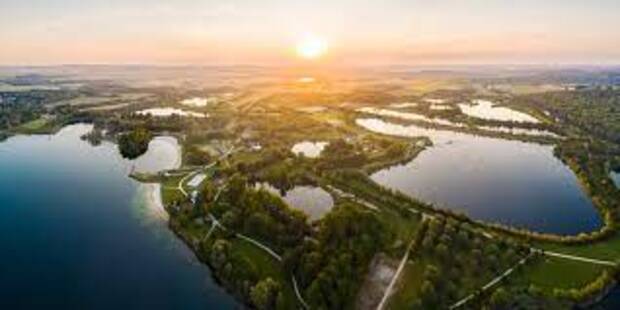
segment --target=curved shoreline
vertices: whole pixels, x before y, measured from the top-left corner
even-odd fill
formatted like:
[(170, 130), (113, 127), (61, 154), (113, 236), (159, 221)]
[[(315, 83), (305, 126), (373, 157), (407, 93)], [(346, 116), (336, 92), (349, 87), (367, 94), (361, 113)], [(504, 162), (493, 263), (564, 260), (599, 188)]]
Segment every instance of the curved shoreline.
[[(142, 198), (147, 207), (153, 214), (166, 222), (169, 222), (169, 215), (164, 206), (161, 188), (162, 188), (161, 183), (144, 183), (140, 182), (140, 190), (145, 191), (141, 193), (143, 196)], [(159, 136), (158, 138), (165, 138), (167, 139), (160, 139), (159, 141), (173, 145), (167, 138), (169, 138), (174, 139), (175, 143), (174, 148), (176, 150), (175, 155), (171, 162), (172, 169), (179, 169), (182, 165), (182, 147), (178, 142), (177, 138), (169, 136)]]

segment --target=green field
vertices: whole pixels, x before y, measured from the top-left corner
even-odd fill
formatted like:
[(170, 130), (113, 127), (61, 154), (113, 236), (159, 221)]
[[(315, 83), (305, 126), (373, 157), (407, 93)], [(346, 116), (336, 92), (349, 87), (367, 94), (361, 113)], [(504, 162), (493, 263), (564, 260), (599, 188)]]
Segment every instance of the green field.
[(610, 238), (605, 240), (588, 244), (578, 245), (567, 245), (552, 243), (543, 243), (538, 246), (545, 250), (558, 252), (566, 254), (570, 254), (590, 258), (603, 260), (607, 260), (615, 262), (620, 261), (620, 231)]
[(231, 241), (232, 247), (231, 253), (238, 259), (243, 259), (246, 263), (250, 265), (253, 272), (258, 278), (263, 279), (268, 277), (278, 282), (282, 285), (282, 291), (289, 309), (293, 309), (298, 305), (292, 284), (291, 277), (282, 269), (282, 263), (278, 261), (264, 250), (251, 243), (241, 239), (237, 238)]
[(522, 284), (526, 286), (533, 285), (541, 289), (548, 294), (552, 294), (554, 289), (577, 289), (582, 287), (597, 278), (606, 267), (598, 265), (559, 258), (549, 257), (543, 257), (532, 264), (527, 266), (510, 281), (511, 283)]
[(410, 260), (404, 268), (394, 294), (390, 299), (388, 306), (389, 309), (405, 309), (411, 306), (414, 301), (419, 298), (420, 290), (423, 281), (424, 265), (419, 262)]
[(17, 132), (24, 133), (46, 133), (50, 131), (51, 129), (51, 123), (45, 118), (39, 118), (22, 124), (18, 127)]

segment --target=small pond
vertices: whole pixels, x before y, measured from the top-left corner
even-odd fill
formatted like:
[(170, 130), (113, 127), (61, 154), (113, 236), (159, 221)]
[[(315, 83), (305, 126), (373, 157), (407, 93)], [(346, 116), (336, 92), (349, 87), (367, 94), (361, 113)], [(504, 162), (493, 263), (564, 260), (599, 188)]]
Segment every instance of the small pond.
[(258, 183), (256, 186), (267, 190), (281, 197), (289, 205), (294, 208), (302, 211), (307, 214), (310, 220), (313, 221), (318, 220), (331, 210), (334, 205), (334, 201), (331, 195), (326, 191), (320, 187), (312, 186), (296, 186), (292, 189), (282, 194), (279, 190), (267, 183)]
[(214, 102), (216, 98), (207, 98), (195, 97), (193, 98), (185, 99), (180, 102), (180, 104), (192, 107), (206, 107), (210, 102)]
[(314, 158), (318, 158), (325, 147), (329, 142), (317, 142), (305, 141), (303, 142), (297, 143), (293, 146), (291, 150), (294, 154), (299, 155), (303, 154), (305, 157)]
[(620, 171), (612, 171), (611, 173), (610, 171), (610, 176), (614, 183), (617, 188), (620, 189)]

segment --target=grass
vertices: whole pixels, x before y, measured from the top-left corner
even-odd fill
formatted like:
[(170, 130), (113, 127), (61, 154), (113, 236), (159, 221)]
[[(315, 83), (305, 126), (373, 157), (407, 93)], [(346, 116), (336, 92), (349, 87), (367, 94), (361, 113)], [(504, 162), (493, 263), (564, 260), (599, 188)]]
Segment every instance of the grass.
[(545, 250), (559, 252), (565, 254), (570, 254), (595, 259), (608, 260), (613, 262), (620, 261), (620, 232), (617, 232), (615, 235), (608, 239), (597, 242), (589, 243), (581, 245), (567, 245), (552, 243), (540, 243), (538, 246)]
[(292, 284), (291, 277), (282, 269), (282, 263), (278, 261), (264, 250), (251, 243), (237, 238), (232, 241), (232, 253), (238, 257), (244, 259), (247, 263), (260, 279), (264, 279), (269, 277), (278, 282), (279, 282), (282, 287), (282, 292), (285, 298), (287, 308), (294, 309), (297, 307), (297, 301)]
[(52, 132), (54, 128), (53, 124), (44, 118), (40, 118), (24, 123), (19, 126), (16, 131), (20, 133), (30, 134), (43, 133), (47, 133)]
[(401, 278), (398, 283), (395, 292), (390, 299), (388, 305), (387, 309), (405, 309), (410, 308), (413, 302), (418, 298), (423, 279), (424, 267), (421, 263), (413, 261), (409, 261), (406, 265), (401, 275)]
[(526, 266), (511, 282), (527, 286), (533, 285), (539, 288), (545, 293), (551, 295), (554, 289), (565, 289), (580, 288), (597, 278), (606, 267), (598, 265), (559, 258), (551, 257), (543, 257), (532, 264)]
[(181, 201), (185, 198), (182, 193), (178, 190), (177, 186), (179, 181), (183, 176), (176, 176), (174, 177), (170, 177), (163, 181), (161, 185), (162, 197), (163, 204), (166, 206), (170, 205), (173, 201)]
[(41, 118), (22, 124), (21, 128), (28, 130), (37, 130), (41, 128), (47, 124), (48, 122), (47, 120), (43, 118)]
[(392, 210), (388, 209), (379, 211), (378, 216), (379, 220), (384, 224), (384, 227), (388, 228), (394, 235), (394, 241), (401, 245), (390, 254), (395, 254), (398, 259), (404, 254), (403, 250), (416, 234), (418, 229), (420, 226), (420, 216), (413, 214), (407, 217), (403, 216)]

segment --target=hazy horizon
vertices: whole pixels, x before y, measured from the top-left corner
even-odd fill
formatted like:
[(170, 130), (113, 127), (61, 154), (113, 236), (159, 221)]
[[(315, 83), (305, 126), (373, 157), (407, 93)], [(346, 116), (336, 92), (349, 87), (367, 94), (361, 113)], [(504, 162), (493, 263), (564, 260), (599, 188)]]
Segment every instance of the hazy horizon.
[(27, 0), (6, 2), (0, 5), (4, 14), (0, 24), (0, 36), (5, 39), (0, 54), (0, 65), (123, 64), (158, 65), (303, 65), (308, 61), (295, 56), (295, 47), (304, 36), (319, 36), (329, 44), (329, 52), (313, 62), (322, 65), (476, 65), (487, 64), (510, 65), (620, 65), (620, 20), (616, 17), (620, 3), (612, 0), (580, 1), (575, 0), (561, 1), (464, 1), (441, 0), (432, 2), (395, 0), (389, 1), (358, 1), (346, 0), (335, 3), (324, 0), (295, 2), (279, 0), (261, 1), (237, 0), (224, 2), (183, 0), (170, 3), (160, 0), (105, 1), (101, 0), (84, 1), (66, 0), (56, 1)]

